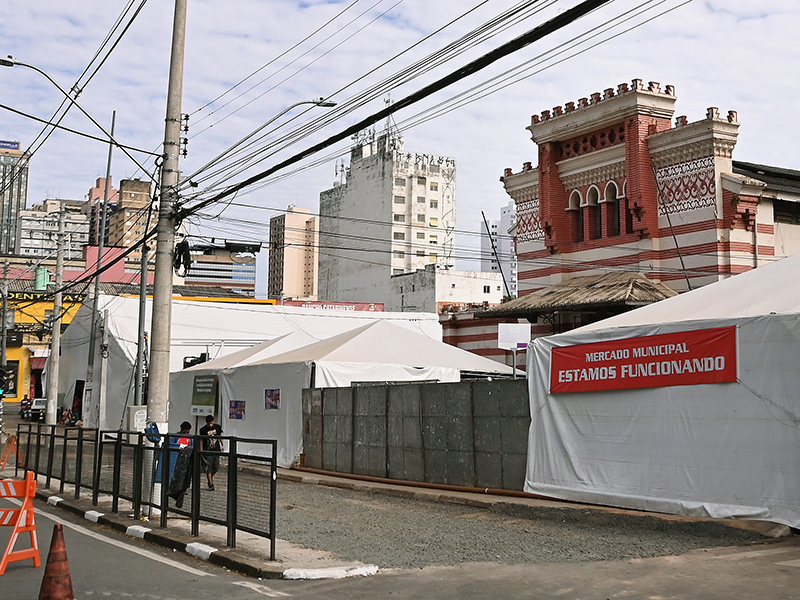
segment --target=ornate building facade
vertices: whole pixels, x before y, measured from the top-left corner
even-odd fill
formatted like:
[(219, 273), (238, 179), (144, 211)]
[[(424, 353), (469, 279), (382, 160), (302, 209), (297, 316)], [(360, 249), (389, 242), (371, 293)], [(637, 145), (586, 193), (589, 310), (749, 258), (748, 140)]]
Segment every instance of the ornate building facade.
[(716, 107), (709, 108), (704, 119), (690, 123), (684, 115), (673, 119), (676, 96), (674, 86), (634, 80), (533, 116), (528, 130), (538, 147), (538, 167), (527, 161), (519, 173), (507, 168), (501, 180), (517, 207), (516, 241), (518, 258), (520, 296), (576, 277), (620, 270), (643, 274), (681, 293), (800, 251), (800, 223), (790, 210), (800, 201), (800, 172), (732, 161), (739, 127), (737, 113), (731, 110), (722, 115)]

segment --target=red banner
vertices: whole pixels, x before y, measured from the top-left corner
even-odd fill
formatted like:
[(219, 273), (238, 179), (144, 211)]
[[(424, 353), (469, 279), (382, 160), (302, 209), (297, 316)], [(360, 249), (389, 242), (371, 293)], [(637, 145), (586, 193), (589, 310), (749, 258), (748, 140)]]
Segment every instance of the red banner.
[(660, 387), (729, 382), (737, 381), (736, 334), (735, 326), (698, 330), (577, 345), (552, 349), (551, 360), (550, 393)]

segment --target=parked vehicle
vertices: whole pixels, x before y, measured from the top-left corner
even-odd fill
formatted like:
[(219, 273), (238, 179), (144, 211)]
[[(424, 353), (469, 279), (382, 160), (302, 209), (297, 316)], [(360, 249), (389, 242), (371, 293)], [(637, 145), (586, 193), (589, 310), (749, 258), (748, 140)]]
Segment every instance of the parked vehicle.
[(32, 422), (42, 421), (44, 420), (47, 408), (47, 398), (34, 398), (31, 402), (31, 410), (30, 408)]

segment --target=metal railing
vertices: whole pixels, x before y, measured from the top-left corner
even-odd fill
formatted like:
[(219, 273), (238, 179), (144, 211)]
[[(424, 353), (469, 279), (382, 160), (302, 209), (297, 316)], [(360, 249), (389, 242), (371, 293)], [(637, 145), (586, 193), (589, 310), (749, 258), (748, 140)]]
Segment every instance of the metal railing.
[[(25, 470), (45, 477), (44, 487), (50, 489), (53, 479), (58, 479), (59, 493), (63, 493), (66, 485), (74, 485), (74, 499), (79, 499), (82, 493), (90, 492), (92, 505), (97, 506), (101, 495), (111, 496), (111, 512), (118, 513), (120, 500), (130, 502), (134, 519), (152, 515), (154, 509), (160, 512), (160, 527), (167, 527), (169, 511), (190, 518), (192, 536), (199, 535), (201, 521), (226, 526), (228, 547), (235, 547), (237, 530), (270, 539), (270, 560), (275, 560), (277, 471), (277, 441), (251, 438), (222, 437), (226, 447), (224, 451), (212, 452), (201, 449), (202, 436), (181, 436), (192, 440), (191, 451), (184, 454), (190, 485), (185, 496), (170, 497), (169, 486), (179, 451), (175, 443), (178, 434), (146, 434), (136, 431), (117, 431), (39, 424), (19, 424), (17, 430), (18, 448), (24, 459)], [(213, 490), (204, 489), (203, 459), (212, 454), (218, 455), (220, 464)], [(242, 455), (237, 451), (243, 443), (252, 454)], [(15, 475), (19, 475), (20, 464), (16, 464)], [(148, 438), (159, 439), (156, 446)], [(170, 465), (164, 478), (164, 465)]]

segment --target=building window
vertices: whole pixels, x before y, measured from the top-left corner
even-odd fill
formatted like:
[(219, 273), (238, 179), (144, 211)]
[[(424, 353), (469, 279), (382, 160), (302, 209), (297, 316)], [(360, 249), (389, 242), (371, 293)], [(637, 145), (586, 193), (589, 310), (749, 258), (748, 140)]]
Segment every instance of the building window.
[[(426, 222), (426, 218), (425, 214), (418, 214), (417, 217), (417, 222), (424, 223)], [(424, 238), (424, 233), (423, 236)]]
[(436, 217), (431, 217), (429, 221), (430, 226), (433, 227), (438, 227), (439, 225), (438, 218)]
[(430, 208), (434, 209), (438, 209), (438, 201), (436, 200), (431, 200), (430, 203)]
[(484, 293), (490, 293), (491, 287), (492, 286), (486, 285), (482, 287), (484, 288), (483, 289)]
[(406, 200), (405, 196), (394, 195), (394, 203), (397, 204), (405, 204)]
[(400, 187), (405, 187), (406, 185), (406, 179), (401, 177), (395, 177), (394, 181), (394, 185)]
[(438, 182), (433, 181), (431, 182), (430, 183), (430, 191), (438, 191)]
[(425, 252), (421, 250), (417, 250), (416, 252), (416, 256), (420, 257), (424, 257), (425, 253)]
[(436, 245), (438, 244), (438, 236), (436, 235), (431, 235), (429, 239), (429, 244)]
[(393, 239), (396, 240), (405, 240), (405, 233), (403, 232), (394, 232), (393, 235)]
[(425, 186), (426, 184), (426, 177), (425, 177), (419, 176), (421, 177), (417, 177), (417, 183), (420, 185)]
[(434, 165), (432, 163), (429, 167), (429, 169), (431, 173), (438, 173), (440, 172), (440, 168), (439, 165)]
[(396, 222), (405, 222), (405, 215), (403, 214), (394, 214), (393, 216), (393, 220)]
[(800, 204), (795, 202), (774, 199), (773, 202), (773, 219), (775, 223), (782, 223), (787, 224), (800, 225)]
[(425, 233), (423, 232), (417, 232), (416, 234), (416, 238), (419, 239), (425, 239)]
[(397, 258), (404, 258), (405, 256), (405, 255), (404, 251), (396, 250), (394, 252), (394, 256)]
[(438, 254), (434, 253), (431, 253), (429, 256), (429, 262), (432, 263), (436, 263), (438, 259)]
[(417, 196), (417, 201), (418, 203), (422, 203), (424, 204), (426, 200), (425, 196)]

